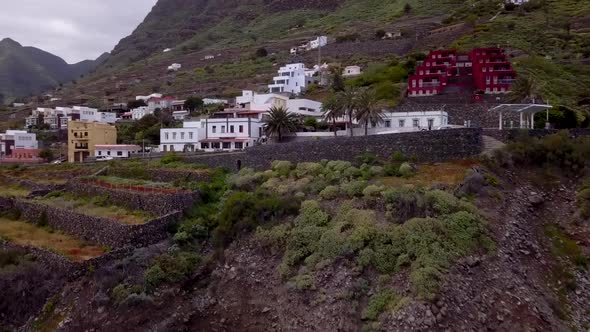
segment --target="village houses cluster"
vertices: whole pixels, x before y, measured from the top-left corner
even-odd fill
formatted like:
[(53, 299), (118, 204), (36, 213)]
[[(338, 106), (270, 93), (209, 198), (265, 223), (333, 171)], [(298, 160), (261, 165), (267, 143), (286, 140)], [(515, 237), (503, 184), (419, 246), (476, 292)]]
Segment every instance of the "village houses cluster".
[[(117, 131), (115, 123), (119, 121), (136, 121), (159, 111), (169, 111), (174, 120), (183, 123), (173, 128), (160, 128), (160, 145), (149, 150), (158, 152), (234, 151), (269, 142), (265, 132), (266, 121), (272, 107), (281, 107), (302, 118), (313, 118), (320, 122), (324, 121), (324, 110), (321, 102), (299, 97), (313, 84), (326, 84), (323, 76), (329, 72), (328, 64), (316, 65), (309, 69), (302, 63), (291, 63), (279, 68), (276, 75), (268, 85), (268, 94), (245, 90), (236, 99), (203, 98), (204, 106), (215, 105), (217, 111), (192, 117), (190, 112), (185, 106), (185, 101), (157, 93), (134, 97), (138, 101), (142, 101), (144, 105), (118, 113), (101, 111), (83, 106), (44, 108), (35, 109), (25, 122), (26, 129), (43, 128), (50, 130), (67, 130), (68, 162), (82, 162), (92, 158), (103, 160), (126, 158), (146, 149), (137, 145), (117, 145)], [(431, 51), (424, 61), (419, 63), (414, 74), (409, 76), (407, 93), (408, 97), (432, 96), (463, 88), (480, 90), (486, 94), (506, 93), (517, 75), (501, 48), (474, 49), (465, 55), (452, 50)], [(383, 122), (369, 126), (369, 134), (394, 133), (450, 127), (448, 115), (444, 110), (415, 112), (383, 112)], [(24, 130), (10, 130), (0, 136), (0, 161), (40, 162), (38, 142), (35, 135)], [(319, 37), (294, 50), (321, 48), (327, 44), (327, 38)], [(290, 133), (296, 138), (334, 136), (330, 131)], [(362, 74), (361, 66), (348, 66), (343, 69), (342, 76), (346, 78)], [(349, 124), (343, 117), (336, 122), (341, 134), (345, 134)], [(173, 65), (171, 70), (177, 70), (182, 67)]]

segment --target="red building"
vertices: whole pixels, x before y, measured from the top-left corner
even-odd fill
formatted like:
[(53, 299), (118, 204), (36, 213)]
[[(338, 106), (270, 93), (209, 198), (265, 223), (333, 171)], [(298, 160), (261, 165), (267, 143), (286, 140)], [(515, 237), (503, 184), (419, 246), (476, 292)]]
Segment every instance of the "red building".
[(409, 75), (408, 96), (412, 97), (427, 96), (464, 91), (480, 91), (487, 94), (503, 93), (507, 92), (516, 77), (516, 73), (507, 59), (503, 49), (497, 48), (478, 48), (466, 54), (461, 54), (454, 50), (438, 50), (430, 52), (427, 59), (418, 64), (414, 75)]

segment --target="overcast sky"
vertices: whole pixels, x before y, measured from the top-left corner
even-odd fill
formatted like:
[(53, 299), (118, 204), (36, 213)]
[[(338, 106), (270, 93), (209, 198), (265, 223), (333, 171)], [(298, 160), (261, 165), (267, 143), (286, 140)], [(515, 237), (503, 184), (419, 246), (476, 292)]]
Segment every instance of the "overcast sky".
[(103, 53), (111, 51), (120, 39), (130, 34), (145, 17), (149, 12), (157, 0), (1, 0), (2, 6), (0, 13), (0, 40), (7, 37), (11, 38), (25, 46), (34, 46), (59, 56), (69, 63), (73, 63), (87, 59), (95, 59)]

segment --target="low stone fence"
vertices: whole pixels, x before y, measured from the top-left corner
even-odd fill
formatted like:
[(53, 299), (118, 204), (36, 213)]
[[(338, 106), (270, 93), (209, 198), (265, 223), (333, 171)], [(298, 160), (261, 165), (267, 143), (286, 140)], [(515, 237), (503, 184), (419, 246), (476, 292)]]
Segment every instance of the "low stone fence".
[(401, 151), (406, 157), (414, 157), (417, 161), (426, 162), (435, 162), (454, 159), (459, 159), (479, 155), (482, 149), (481, 129), (469, 128), (380, 135), (356, 137), (342, 137), (330, 140), (284, 143), (258, 146), (247, 149), (243, 152), (221, 155), (186, 157), (185, 161), (203, 164), (212, 167), (223, 167), (233, 172), (239, 167), (249, 167), (259, 170), (269, 169), (273, 160), (287, 160), (295, 163), (302, 162), (318, 162), (324, 159), (331, 160), (344, 160), (359, 164), (358, 156), (364, 153), (370, 153), (382, 158), (388, 158), (397, 151)]
[(178, 221), (182, 215), (181, 211), (174, 212), (153, 220), (145, 224), (137, 225), (124, 225), (112, 220), (104, 218), (91, 216), (26, 200), (14, 199), (14, 207), (18, 209), (24, 219), (34, 224), (46, 223), (50, 227), (61, 230), (68, 234), (89, 242), (98, 244), (107, 245), (113, 248), (121, 248), (129, 246), (134, 247), (140, 247), (150, 245), (162, 241), (168, 237), (167, 231), (170, 225)]
[(34, 192), (49, 192), (63, 189), (64, 185), (58, 184), (52, 184), (40, 183), (26, 179), (22, 179), (14, 177), (6, 177), (3, 181), (26, 188)]
[(151, 212), (156, 215), (160, 215), (172, 213), (176, 211), (185, 211), (191, 207), (200, 200), (198, 193), (183, 191), (179, 191), (175, 193), (147, 193), (135, 191), (130, 191), (113, 188), (109, 188), (95, 184), (92, 180), (78, 179), (71, 179), (66, 186), (66, 191), (86, 195), (98, 196), (103, 195), (108, 196), (110, 200), (131, 209)]
[[(147, 168), (142, 171), (145, 172), (145, 177), (151, 181), (158, 182), (172, 182), (176, 181), (189, 182), (207, 182), (211, 181), (211, 174), (206, 170), (194, 170), (174, 169), (152, 168)], [(104, 175), (109, 175), (123, 177), (133, 177), (126, 173), (125, 169), (109, 168)]]
[[(506, 129), (502, 130), (496, 129), (484, 129), (482, 134), (488, 136), (492, 137), (496, 139), (505, 143), (516, 140), (520, 138), (527, 137), (534, 137), (539, 138), (554, 134), (560, 132), (560, 130), (532, 129)], [(573, 137), (590, 136), (590, 128), (575, 128), (567, 130), (570, 136)]]

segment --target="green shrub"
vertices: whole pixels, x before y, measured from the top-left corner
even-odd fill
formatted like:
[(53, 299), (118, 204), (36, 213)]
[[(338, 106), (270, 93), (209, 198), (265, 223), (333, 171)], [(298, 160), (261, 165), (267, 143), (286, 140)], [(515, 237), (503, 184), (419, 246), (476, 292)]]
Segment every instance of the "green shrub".
[(350, 168), (352, 165), (350, 162), (346, 161), (329, 161), (326, 166), (326, 169), (330, 171), (343, 173), (346, 169)]
[(311, 275), (306, 274), (304, 275), (299, 275), (295, 277), (295, 287), (299, 290), (306, 290), (315, 289), (315, 278)]
[(332, 200), (338, 197), (340, 193), (340, 188), (337, 186), (328, 186), (320, 192), (319, 195), (322, 199), (328, 200)]
[(165, 282), (177, 282), (188, 276), (195, 271), (201, 260), (200, 256), (193, 252), (180, 252), (173, 254), (164, 254), (159, 256), (155, 259), (153, 264), (145, 273), (145, 279), (146, 283), (149, 287), (154, 288)]
[(367, 198), (375, 197), (379, 197), (382, 196), (382, 192), (385, 191), (385, 186), (369, 185), (363, 191), (363, 195)]
[(318, 202), (313, 200), (309, 200), (301, 203), (300, 213), (298, 217), (296, 218), (295, 223), (299, 225), (308, 225), (325, 226), (329, 221), (329, 215), (322, 210)]
[(374, 321), (378, 319), (381, 314), (387, 310), (393, 310), (393, 309), (399, 301), (399, 298), (392, 289), (385, 288), (379, 291), (370, 298), (366, 308), (365, 309), (362, 314), (362, 319)]
[(314, 177), (318, 175), (323, 171), (323, 167), (321, 164), (317, 163), (305, 162), (304, 162), (297, 164), (297, 166), (295, 172), (296, 176), (300, 178), (302, 177), (309, 176), (314, 176)]
[(378, 163), (378, 159), (376, 155), (372, 153), (366, 152), (362, 154), (356, 157), (362, 164), (372, 165), (376, 165)]
[(412, 189), (402, 188), (396, 188), (384, 192), (383, 195), (386, 203), (387, 215), (390, 220), (398, 223), (402, 223), (409, 219), (416, 217), (423, 217), (426, 215), (424, 198), (421, 192)]
[(178, 163), (183, 161), (183, 159), (175, 153), (173, 152), (167, 154), (159, 160), (162, 165), (167, 165), (175, 163)]
[(255, 236), (256, 240), (260, 242), (264, 246), (270, 247), (274, 250), (276, 250), (284, 248), (290, 235), (290, 231), (291, 227), (287, 224), (283, 224), (267, 229), (261, 228), (263, 227), (258, 227)]
[(370, 169), (370, 173), (371, 177), (379, 177), (385, 175), (385, 171), (383, 167), (379, 166), (372, 166)]
[(137, 285), (119, 284), (113, 288), (111, 292), (111, 296), (115, 302), (115, 303), (119, 304), (123, 302), (132, 294), (141, 294), (142, 291), (141, 286)]
[(576, 204), (578, 212), (578, 213), (582, 218), (586, 219), (590, 218), (590, 188), (584, 188), (577, 193), (576, 198)]
[(399, 174), (403, 177), (411, 177), (413, 174), (414, 176), (414, 170), (413, 166), (409, 163), (407, 162), (403, 162), (405, 163), (402, 163), (399, 169)]
[(363, 195), (363, 191), (367, 186), (367, 181), (361, 180), (353, 180), (351, 181), (342, 183), (340, 187), (341, 191), (347, 195), (349, 197), (359, 197)]
[(290, 173), (293, 168), (293, 163), (289, 161), (273, 161), (272, 164), (272, 170), (276, 172), (279, 177), (283, 176), (287, 177)]
[(412, 271), (410, 275), (410, 279), (412, 283), (413, 290), (418, 297), (425, 300), (432, 300), (438, 292), (441, 284), (444, 280), (444, 276), (440, 270), (430, 266), (425, 267), (421, 267)]
[(356, 178), (360, 177), (362, 174), (361, 170), (355, 167), (351, 166), (343, 171), (342, 174), (345, 178), (353, 179)]

